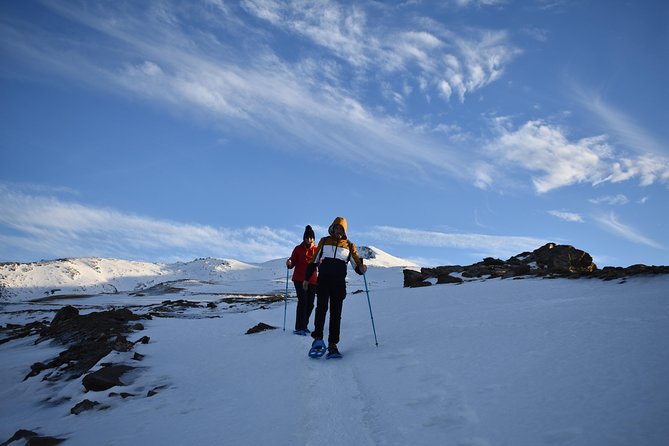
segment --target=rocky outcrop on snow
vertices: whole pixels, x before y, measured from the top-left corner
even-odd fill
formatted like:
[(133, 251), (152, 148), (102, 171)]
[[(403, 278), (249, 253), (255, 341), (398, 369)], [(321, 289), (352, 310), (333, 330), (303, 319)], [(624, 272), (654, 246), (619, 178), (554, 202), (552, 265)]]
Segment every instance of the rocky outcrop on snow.
[[(25, 325), (9, 324), (0, 328), (1, 344), (29, 336), (36, 336), (35, 344), (50, 342), (58, 346), (63, 346), (63, 350), (55, 357), (32, 364), (24, 380), (37, 379), (47, 382), (49, 386), (81, 378), (81, 383), (86, 392), (102, 392), (116, 386), (126, 386), (132, 381), (125, 376), (137, 368), (134, 364), (142, 360), (143, 355), (133, 351), (136, 344), (147, 344), (150, 340), (147, 335), (132, 341), (127, 338), (132, 334), (145, 329), (140, 320), (151, 319), (151, 315), (138, 315), (126, 308), (80, 314), (79, 310), (72, 306), (66, 306), (57, 311), (51, 322), (44, 321), (34, 322)], [(3, 444), (8, 444), (18, 440), (27, 440), (27, 444), (57, 444), (64, 439), (42, 436), (27, 430), (21, 430)], [(77, 415), (84, 411), (109, 409), (109, 405), (86, 399), (72, 406), (69, 413)], [(73, 404), (72, 398), (56, 393), (41, 402), (46, 405)], [(112, 352), (119, 352), (119, 359), (107, 360), (115, 362), (100, 362)], [(154, 396), (159, 386), (146, 393), (146, 397)], [(120, 397), (135, 396), (128, 393), (120, 393)]]
[(264, 331), (277, 329), (277, 327), (261, 322), (255, 326), (249, 329), (245, 334), (249, 335), (250, 334), (254, 334), (259, 333)]
[(610, 280), (623, 279), (627, 277), (639, 275), (650, 275), (669, 274), (669, 266), (649, 266), (640, 264), (623, 267), (605, 267), (599, 270), (593, 271), (592, 277), (599, 278), (605, 280)]
[[(169, 300), (143, 307), (147, 314), (136, 314), (126, 307), (83, 314), (74, 306), (68, 305), (59, 309), (51, 320), (34, 321), (24, 325), (8, 324), (0, 327), (0, 345), (34, 335), (36, 345), (49, 342), (63, 348), (56, 356), (26, 366), (26, 374), (24, 380), (37, 379), (53, 384), (78, 379), (86, 392), (103, 392), (116, 387), (125, 387), (131, 384), (137, 372), (143, 368), (136, 365), (145, 357), (134, 349), (137, 345), (150, 343), (150, 338), (139, 334), (144, 328), (143, 320), (178, 317), (190, 309), (202, 310), (216, 308), (216, 303), (193, 302), (181, 299), (174, 301)], [(252, 296), (236, 295), (220, 300), (231, 306), (239, 305), (242, 309), (236, 311), (248, 311), (252, 308), (261, 309), (284, 298), (280, 296)], [(77, 415), (85, 411), (109, 409), (108, 405), (86, 399), (71, 407), (71, 413)], [(55, 396), (45, 400), (44, 404), (57, 405), (75, 402), (69, 397)], [(248, 334), (278, 328), (261, 323), (246, 332)], [(156, 385), (140, 396), (150, 397), (156, 395), (164, 386)], [(108, 396), (118, 395), (122, 398), (138, 396), (127, 392), (111, 392)], [(116, 351), (118, 355), (109, 355)]]
[(43, 380), (73, 379), (79, 377), (88, 371), (103, 358), (113, 351), (127, 352), (132, 350), (135, 343), (128, 340), (126, 335), (133, 331), (143, 329), (142, 324), (137, 322), (131, 326), (130, 323), (148, 317), (136, 315), (127, 309), (117, 309), (80, 315), (78, 310), (71, 306), (65, 306), (58, 311), (50, 324), (44, 326), (39, 332), (39, 337), (35, 343), (51, 340), (68, 347), (56, 357), (45, 362), (38, 362), (32, 365), (26, 379), (39, 375), (44, 371)]
[(26, 442), (20, 444), (25, 444), (28, 446), (38, 445), (45, 446), (56, 445), (61, 443), (67, 440), (63, 438), (59, 438), (48, 436), (42, 436), (32, 431), (25, 429), (20, 429), (10, 438), (4, 442), (0, 444), (2, 446), (9, 445), (20, 440), (26, 440)]
[(554, 243), (549, 243), (531, 252), (525, 252), (504, 260), (489, 257), (484, 259), (480, 262), (466, 266), (455, 265), (430, 268), (422, 268), (418, 271), (408, 269), (404, 269), (404, 287), (419, 287), (447, 283), (461, 283), (468, 279), (489, 278), (513, 278), (525, 276), (534, 276), (554, 278), (559, 277), (575, 278), (582, 277), (599, 278), (605, 280), (623, 279), (627, 277), (642, 274), (669, 274), (669, 266), (657, 266), (635, 265), (626, 268), (618, 267), (605, 267), (600, 269), (593, 262), (592, 256), (586, 252), (569, 245), (558, 245)]

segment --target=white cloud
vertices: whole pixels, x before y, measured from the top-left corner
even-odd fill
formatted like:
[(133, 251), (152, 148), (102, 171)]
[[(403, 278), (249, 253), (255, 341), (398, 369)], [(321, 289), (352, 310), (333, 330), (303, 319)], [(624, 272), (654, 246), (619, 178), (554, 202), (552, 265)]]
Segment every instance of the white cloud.
[(603, 196), (596, 198), (590, 199), (589, 201), (594, 204), (624, 205), (629, 203), (629, 199), (624, 194), (620, 194), (613, 196)]
[(537, 192), (543, 193), (559, 187), (585, 182), (602, 182), (606, 175), (602, 160), (611, 150), (603, 137), (586, 138), (573, 142), (569, 141), (561, 129), (538, 120), (528, 122), (516, 130), (509, 130), (504, 120), (498, 120), (499, 138), (488, 147), (491, 154), (499, 158), (504, 162), (534, 172), (541, 173), (532, 179)]
[(551, 210), (547, 212), (549, 213), (549, 214), (566, 221), (571, 222), (579, 222), (581, 223), (585, 221), (583, 219), (579, 214), (575, 213), (568, 212), (553, 210)]
[[(387, 75), (399, 72), (409, 77), (424, 90), (431, 85), (441, 97), (449, 100), (453, 91), (457, 92), (459, 100), (464, 101), (465, 95), (484, 87), (499, 78), (505, 67), (519, 54), (519, 50), (510, 44), (507, 34), (501, 31), (468, 30), (466, 34), (457, 34), (433, 22), (430, 30), (405, 28), (393, 29), (368, 17), (366, 11), (359, 6), (344, 7), (339, 4), (327, 1), (311, 2), (296, 1), (282, 2), (271, 0), (247, 0), (244, 4), (247, 11), (279, 28), (290, 31), (320, 46), (348, 63), (355, 69), (373, 72), (375, 77), (383, 73)], [(500, 2), (489, 0), (483, 3), (495, 4)], [(417, 65), (421, 70), (412, 69)]]
[(548, 41), (548, 31), (545, 29), (533, 27), (526, 27), (521, 29), (521, 32), (540, 42), (544, 42)]
[(538, 0), (535, 6), (541, 10), (550, 11), (559, 10), (571, 2), (571, 0)]
[(503, 5), (509, 2), (506, 0), (456, 0), (456, 4), (461, 7), (477, 6), (479, 7), (484, 6), (488, 6)]
[(376, 226), (365, 235), (370, 239), (377, 240), (389, 245), (395, 244), (417, 246), (421, 247), (466, 249), (480, 252), (482, 256), (505, 257), (510, 257), (521, 252), (531, 251), (545, 244), (546, 240), (531, 237), (515, 236), (500, 236), (470, 233), (449, 233), (385, 226)]
[(637, 155), (620, 155), (616, 159), (611, 161), (610, 175), (605, 179), (612, 182), (625, 181), (638, 176), (641, 186), (647, 186), (656, 182), (669, 183), (669, 147), (641, 125), (633, 118), (605, 101), (601, 96), (574, 83), (573, 88), (576, 99), (600, 121), (604, 124), (607, 133), (614, 136), (627, 148)]
[(669, 157), (648, 153), (634, 158), (622, 157), (618, 160), (612, 161), (610, 175), (605, 179), (612, 182), (619, 182), (628, 180), (639, 176), (640, 185), (644, 186), (648, 186), (658, 182), (664, 183), (669, 182)]
[(480, 189), (485, 190), (489, 189), (493, 183), (493, 176), (494, 168), (492, 165), (485, 163), (480, 163), (474, 168), (472, 180), (475, 186)]
[(632, 158), (619, 155), (603, 135), (571, 141), (562, 128), (540, 120), (529, 121), (517, 129), (513, 129), (505, 118), (498, 118), (496, 122), (498, 137), (488, 145), (487, 152), (507, 165), (537, 173), (532, 179), (536, 192), (543, 193), (562, 187), (582, 183), (590, 183), (594, 185), (605, 182), (619, 182), (638, 177), (642, 186), (647, 186), (657, 181), (669, 183), (669, 159), (657, 155), (647, 154)]
[(247, 0), (241, 3), (248, 12), (278, 27), (284, 28), (310, 39), (315, 43), (331, 51), (356, 66), (364, 66), (370, 63), (368, 53), (376, 47), (378, 43), (365, 34), (366, 22), (366, 14), (356, 6), (346, 8), (336, 3), (328, 1), (313, 1), (307, 2), (301, 1)]
[(607, 103), (602, 99), (600, 95), (587, 91), (579, 86), (573, 86), (577, 98), (583, 106), (590, 111), (605, 124), (609, 133), (613, 135), (617, 135), (629, 148), (642, 155), (655, 154), (654, 158), (661, 157), (665, 158), (664, 162), (667, 163), (666, 157), (669, 147), (664, 143), (659, 142), (653, 135), (641, 126), (631, 117)]
[(292, 248), (292, 243), (287, 241), (300, 238), (291, 232), (263, 227), (251, 227), (240, 229), (224, 228), (162, 220), (69, 202), (46, 196), (27, 195), (0, 185), (0, 228), (5, 227), (5, 234), (0, 234), (0, 256), (7, 260), (17, 260), (16, 257), (31, 258), (48, 255), (53, 258), (87, 256), (113, 257), (136, 259), (148, 255), (154, 258), (164, 258), (186, 260), (206, 256), (231, 258), (254, 262), (264, 261), (285, 256)]
[(510, 46), (507, 42), (507, 33), (502, 31), (491, 32), (481, 32), (477, 39), (466, 39), (459, 37), (455, 38), (455, 43), (463, 60), (463, 70), (455, 71), (450, 68), (446, 70), (448, 79), (458, 92), (460, 100), (464, 102), (465, 94), (482, 88), (500, 78), (506, 65), (520, 53), (518, 49)]
[(11, 190), (27, 194), (56, 195), (63, 195), (76, 196), (81, 195), (79, 191), (70, 187), (58, 185), (41, 184), (35, 183), (17, 182), (7, 181), (3, 180), (0, 184), (0, 193), (5, 190)]
[(643, 235), (636, 229), (624, 224), (619, 221), (617, 215), (612, 212), (611, 213), (595, 216), (595, 218), (607, 231), (626, 239), (634, 243), (644, 245), (658, 249), (664, 249), (664, 247), (659, 243)]
[[(400, 114), (384, 114), (384, 107), (361, 100), (349, 78), (372, 63), (375, 75), (384, 76), (419, 65), (412, 82), (432, 88), (445, 78), (454, 83), (455, 92), (462, 100), (465, 94), (492, 82), (509, 61), (513, 52), (502, 33), (475, 33), (470, 40), (442, 31), (448, 40), (423, 30), (401, 29), (384, 36), (383, 29), (370, 27), (363, 11), (323, 2), (306, 5), (300, 2), (281, 5), (268, 0), (245, 3), (247, 9), (269, 21), (304, 36), (327, 49), (318, 53), (317, 59), (307, 57), (288, 63), (266, 43), (267, 29), (253, 28), (227, 9), (217, 16), (195, 8), (186, 9), (190, 15), (203, 14), (199, 33), (187, 32), (179, 25), (185, 19), (179, 5), (165, 3), (148, 11), (124, 11), (128, 5), (106, 3), (104, 14), (93, 14), (69, 4), (48, 4), (57, 12), (98, 32), (114, 45), (91, 52), (79, 42), (53, 38), (42, 29), (15, 40), (32, 49), (32, 59), (85, 84), (133, 95), (187, 116), (218, 126), (224, 131), (247, 132), (268, 140), (276, 149), (299, 150), (333, 159), (349, 166), (365, 165), (366, 169), (390, 175), (430, 180), (446, 175), (466, 177), (469, 163), (460, 158), (467, 155), (448, 146), (436, 135), (426, 132)], [(408, 94), (413, 90), (403, 75), (401, 84), (377, 83), (390, 101), (401, 110), (403, 103), (395, 93)], [(354, 68), (347, 67), (332, 56), (344, 57)], [(455, 56), (445, 52), (445, 46), (456, 52)]]

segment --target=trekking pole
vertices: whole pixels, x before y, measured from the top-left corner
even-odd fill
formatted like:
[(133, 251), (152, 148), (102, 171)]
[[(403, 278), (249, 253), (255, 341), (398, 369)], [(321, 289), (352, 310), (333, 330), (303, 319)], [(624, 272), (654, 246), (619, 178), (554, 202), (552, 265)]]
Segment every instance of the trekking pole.
[(284, 298), (284, 314), (283, 331), (285, 331), (286, 323), (287, 306), (288, 290), (289, 273), (289, 269), (287, 267), (286, 280), (286, 290)]
[(370, 298), (369, 296), (369, 292), (366, 277), (366, 272), (363, 276), (365, 285), (365, 289), (367, 297), (370, 314), (371, 321), (373, 329), (375, 341), (376, 346), (378, 347), (378, 342), (375, 327)]

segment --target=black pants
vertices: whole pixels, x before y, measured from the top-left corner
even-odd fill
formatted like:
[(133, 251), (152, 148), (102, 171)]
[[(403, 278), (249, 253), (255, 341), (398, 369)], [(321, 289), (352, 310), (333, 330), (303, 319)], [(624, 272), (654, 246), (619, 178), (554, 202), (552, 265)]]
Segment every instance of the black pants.
[(295, 330), (307, 330), (310, 317), (314, 307), (314, 302), (316, 291), (316, 285), (309, 284), (308, 290), (305, 291), (302, 286), (302, 282), (294, 281), (294, 285), (296, 290), (298, 301), (296, 312)]
[(322, 280), (319, 276), (317, 295), (317, 302), (315, 320), (315, 328), (312, 334), (313, 339), (323, 339), (324, 325), (329, 306), (330, 313), (329, 320), (329, 329), (328, 344), (337, 344), (340, 339), (340, 327), (343, 302), (346, 296), (346, 284), (345, 279), (339, 280)]

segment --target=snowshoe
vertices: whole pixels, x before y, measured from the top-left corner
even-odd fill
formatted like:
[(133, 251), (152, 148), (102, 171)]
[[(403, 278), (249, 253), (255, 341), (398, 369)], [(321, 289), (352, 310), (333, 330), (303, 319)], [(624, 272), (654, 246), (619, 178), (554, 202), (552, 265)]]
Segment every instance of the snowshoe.
[(326, 359), (338, 359), (342, 358), (342, 354), (337, 349), (336, 345), (330, 345), (328, 348), (328, 352), (326, 356)]
[(305, 330), (295, 330), (294, 329), (293, 334), (301, 336), (307, 336), (307, 331)]
[(309, 351), (308, 355), (312, 358), (319, 358), (323, 356), (326, 352), (326, 346), (322, 339), (318, 339), (313, 342), (312, 346)]

